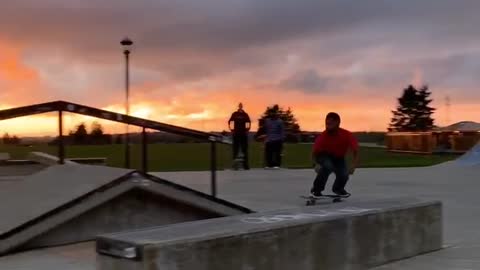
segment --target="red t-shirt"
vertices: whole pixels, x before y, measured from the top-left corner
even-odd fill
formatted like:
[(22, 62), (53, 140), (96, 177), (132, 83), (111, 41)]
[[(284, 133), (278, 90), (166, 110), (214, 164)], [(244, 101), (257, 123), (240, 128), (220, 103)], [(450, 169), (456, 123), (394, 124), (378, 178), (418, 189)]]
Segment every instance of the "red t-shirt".
[(358, 150), (358, 142), (351, 132), (344, 129), (340, 128), (337, 133), (333, 134), (328, 134), (327, 132), (323, 132), (316, 138), (313, 149), (313, 153), (316, 154), (322, 153), (322, 152), (330, 154), (336, 157), (344, 157), (349, 149), (356, 151)]

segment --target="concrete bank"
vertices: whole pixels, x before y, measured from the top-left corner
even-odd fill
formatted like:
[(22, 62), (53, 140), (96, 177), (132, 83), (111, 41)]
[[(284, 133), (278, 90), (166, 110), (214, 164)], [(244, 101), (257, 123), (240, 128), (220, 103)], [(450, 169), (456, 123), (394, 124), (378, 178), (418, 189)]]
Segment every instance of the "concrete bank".
[(252, 211), (241, 206), (231, 203), (148, 174), (126, 169), (76, 164), (78, 165), (54, 165), (9, 185), (3, 184), (0, 193), (0, 255), (18, 251), (91, 241), (98, 235), (196, 220), (252, 213)]
[(442, 204), (437, 201), (422, 201), (409, 198), (372, 201), (352, 204), (348, 202), (323, 206), (305, 207), (191, 222), (129, 232), (100, 236), (97, 240), (97, 268), (103, 270), (145, 269), (206, 270), (221, 270), (225, 269), (240, 270), (254, 269), (297, 270), (330, 269), (367, 269), (393, 261), (440, 249), (442, 245)]

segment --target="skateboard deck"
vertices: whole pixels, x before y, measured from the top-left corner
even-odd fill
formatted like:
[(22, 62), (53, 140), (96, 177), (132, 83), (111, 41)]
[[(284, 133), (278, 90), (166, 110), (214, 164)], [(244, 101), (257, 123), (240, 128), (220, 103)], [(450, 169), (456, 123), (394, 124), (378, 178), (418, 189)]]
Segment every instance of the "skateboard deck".
[(240, 151), (236, 158), (233, 161), (233, 162), (232, 166), (234, 170), (239, 170), (239, 169), (244, 167), (245, 164), (243, 163), (245, 162), (243, 153)]
[(324, 199), (332, 199), (332, 202), (335, 203), (342, 202), (343, 200), (344, 199), (350, 197), (350, 195), (346, 196), (337, 195), (331, 194), (325, 194), (320, 197), (316, 198), (311, 196), (312, 195), (304, 196), (299, 196), (302, 198), (306, 199), (306, 204), (307, 206), (316, 204), (316, 201)]
[(233, 166), (232, 166), (234, 170), (238, 170), (244, 166), (244, 162), (243, 158), (236, 158), (233, 162)]

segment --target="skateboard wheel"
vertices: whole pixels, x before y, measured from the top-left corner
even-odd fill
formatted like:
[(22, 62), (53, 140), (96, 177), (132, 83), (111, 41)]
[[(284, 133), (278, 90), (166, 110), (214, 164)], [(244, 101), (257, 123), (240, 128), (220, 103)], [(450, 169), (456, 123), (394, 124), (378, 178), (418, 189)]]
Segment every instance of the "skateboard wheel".
[(340, 198), (336, 198), (332, 201), (335, 203), (341, 202), (341, 199)]

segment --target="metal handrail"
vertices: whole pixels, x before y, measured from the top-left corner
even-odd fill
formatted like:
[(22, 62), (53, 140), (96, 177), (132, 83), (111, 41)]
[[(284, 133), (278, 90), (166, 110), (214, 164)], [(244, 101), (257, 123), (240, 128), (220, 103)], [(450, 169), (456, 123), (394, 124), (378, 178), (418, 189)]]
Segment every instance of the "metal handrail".
[(65, 154), (63, 138), (63, 112), (69, 112), (98, 118), (140, 127), (142, 127), (142, 171), (147, 172), (147, 137), (146, 128), (150, 129), (185, 136), (210, 142), (211, 146), (211, 152), (210, 156), (211, 160), (211, 188), (212, 196), (216, 196), (216, 180), (217, 160), (216, 143), (229, 144), (233, 143), (225, 137), (210, 133), (182, 127), (159, 122), (105, 110), (65, 101), (56, 101), (0, 110), (0, 120), (5, 120), (15, 118), (51, 112), (58, 112), (58, 121), (59, 133), (58, 148), (59, 164), (64, 164), (65, 160)]

